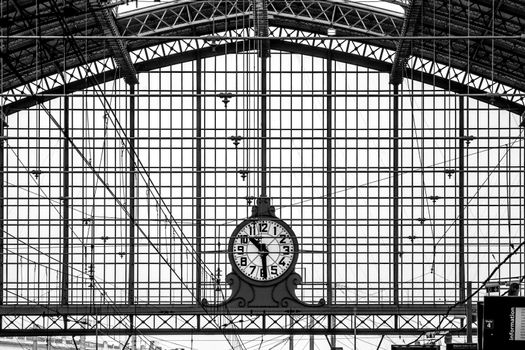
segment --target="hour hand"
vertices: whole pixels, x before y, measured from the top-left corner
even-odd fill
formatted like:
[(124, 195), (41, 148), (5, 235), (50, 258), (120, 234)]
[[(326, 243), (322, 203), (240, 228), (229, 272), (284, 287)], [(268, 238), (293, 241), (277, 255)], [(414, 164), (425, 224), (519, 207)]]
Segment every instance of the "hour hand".
[(258, 249), (262, 264), (261, 268), (262, 270), (262, 276), (265, 280), (267, 277), (267, 256), (269, 253), (266, 244), (262, 243), (257, 239), (253, 237), (249, 237), (250, 242), (252, 242), (256, 247)]

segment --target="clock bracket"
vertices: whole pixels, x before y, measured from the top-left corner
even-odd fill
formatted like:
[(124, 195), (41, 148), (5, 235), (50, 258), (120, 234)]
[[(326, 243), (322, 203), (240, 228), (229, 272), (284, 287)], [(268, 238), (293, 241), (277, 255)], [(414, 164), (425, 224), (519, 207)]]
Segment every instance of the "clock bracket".
[(300, 300), (296, 295), (295, 290), (302, 281), (301, 277), (293, 271), (287, 278), (275, 284), (265, 286), (249, 284), (235, 273), (231, 273), (227, 275), (226, 280), (232, 291), (231, 295), (225, 302), (218, 304), (211, 304), (205, 299), (202, 300), (202, 307), (237, 308), (264, 308), (299, 309), (320, 307), (325, 305), (325, 300), (321, 298), (317, 304), (307, 304)]
[[(284, 279), (277, 281), (269, 281), (266, 283), (250, 283), (244, 278), (240, 276), (234, 271), (226, 276), (226, 280), (231, 290), (231, 294), (229, 298), (220, 304), (211, 304), (205, 299), (202, 300), (202, 307), (263, 308), (282, 308), (286, 309), (309, 308), (313, 308), (325, 305), (325, 300), (321, 298), (317, 304), (309, 304), (305, 303), (298, 298), (296, 294), (297, 287), (302, 283), (302, 279), (300, 275), (293, 271), (287, 275)], [(275, 207), (271, 205), (269, 197), (260, 197), (252, 208), (252, 214), (250, 218), (261, 218), (265, 217), (276, 218), (275, 211)]]

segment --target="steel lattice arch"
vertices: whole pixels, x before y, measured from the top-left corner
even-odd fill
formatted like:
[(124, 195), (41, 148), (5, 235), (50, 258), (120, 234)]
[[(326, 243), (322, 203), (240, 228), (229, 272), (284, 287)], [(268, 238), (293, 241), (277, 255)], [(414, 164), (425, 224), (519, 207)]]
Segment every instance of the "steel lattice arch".
[[(521, 1), (387, 1), (403, 10), (397, 13), (349, 1), (176, 1), (118, 14), (119, 1), (1, 1), (2, 27), (2, 110), (0, 162), (0, 247), (1, 251), (0, 336), (207, 334), (419, 335), (436, 331), (472, 336), (473, 303), (481, 299), (486, 281), (523, 281), (524, 201), (524, 47), (525, 3)], [(220, 304), (230, 297), (228, 239), (261, 195), (260, 188), (265, 188), (278, 216), (293, 228), (299, 242), (297, 298), (314, 307), (245, 307)], [(338, 34), (326, 36), (330, 28)]]

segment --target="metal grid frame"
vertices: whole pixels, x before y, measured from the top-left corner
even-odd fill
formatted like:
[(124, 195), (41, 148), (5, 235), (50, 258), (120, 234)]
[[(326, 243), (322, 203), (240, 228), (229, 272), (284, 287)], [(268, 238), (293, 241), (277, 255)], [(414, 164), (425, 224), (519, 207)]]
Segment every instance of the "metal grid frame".
[[(120, 79), (8, 116), (5, 141), (5, 217), (4, 248), (9, 253), (4, 262), (6, 286), (2, 298), (5, 305), (38, 304), (107, 304), (118, 310), (130, 304), (149, 305), (151, 314), (162, 311), (163, 304), (193, 305), (204, 296), (211, 301), (222, 301), (229, 293), (223, 279), (228, 270), (224, 248), (234, 225), (248, 214), (249, 201), (258, 196), (258, 93), (259, 64), (249, 42), (235, 54), (220, 54), (139, 74), (140, 86), (128, 90)], [(379, 306), (417, 304), (445, 314), (440, 305), (449, 305), (465, 297), (465, 282), (472, 281), (475, 288), (523, 238), (523, 136), (518, 115), (418, 82), (417, 77), (398, 88), (388, 86), (388, 73), (317, 57), (273, 50), (268, 67), (269, 192), (281, 218), (290, 223), (299, 235), (302, 253), (298, 269), (304, 280), (299, 296), (310, 303), (331, 293), (333, 306), (355, 304), (361, 315), (369, 304)], [(519, 255), (498, 272), (501, 280), (523, 276), (523, 255)], [(358, 327), (350, 327), (328, 323), (329, 332), (350, 332)], [(11, 328), (20, 331), (19, 316), (2, 316)], [(394, 328), (402, 332), (397, 314)], [(370, 317), (384, 313), (368, 310)], [(130, 276), (129, 263), (137, 267)], [(123, 333), (130, 325), (122, 321)], [(461, 258), (467, 264), (462, 272)]]

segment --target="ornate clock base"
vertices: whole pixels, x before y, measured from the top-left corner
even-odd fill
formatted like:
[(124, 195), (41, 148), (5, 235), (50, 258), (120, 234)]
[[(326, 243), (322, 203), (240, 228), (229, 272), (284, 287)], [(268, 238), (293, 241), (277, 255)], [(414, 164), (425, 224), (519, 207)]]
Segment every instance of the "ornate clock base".
[(245, 308), (257, 308), (262, 307), (266, 308), (270, 307), (283, 308), (298, 308), (324, 306), (325, 302), (324, 299), (320, 299), (317, 305), (307, 304), (298, 299), (295, 293), (297, 286), (301, 284), (302, 280), (300, 276), (295, 272), (290, 274), (287, 278), (276, 284), (265, 286), (261, 286), (249, 284), (234, 273), (227, 275), (226, 280), (232, 290), (230, 298), (221, 304), (213, 305), (208, 304), (205, 298), (202, 302), (203, 306)]
[(293, 271), (298, 258), (299, 246), (294, 232), (287, 224), (275, 216), (275, 209), (270, 203), (270, 198), (262, 197), (257, 199), (257, 205), (252, 208), (252, 215), (237, 226), (230, 238), (228, 246), (228, 255), (233, 271), (226, 276), (226, 281), (229, 285), (232, 292), (230, 298), (220, 304), (210, 305), (206, 299), (202, 299), (202, 306), (216, 308), (224, 307), (241, 308), (271, 308), (290, 309), (314, 307), (326, 305), (323, 298), (315, 305), (307, 304), (298, 299), (295, 293), (297, 287), (302, 281), (301, 277)]

